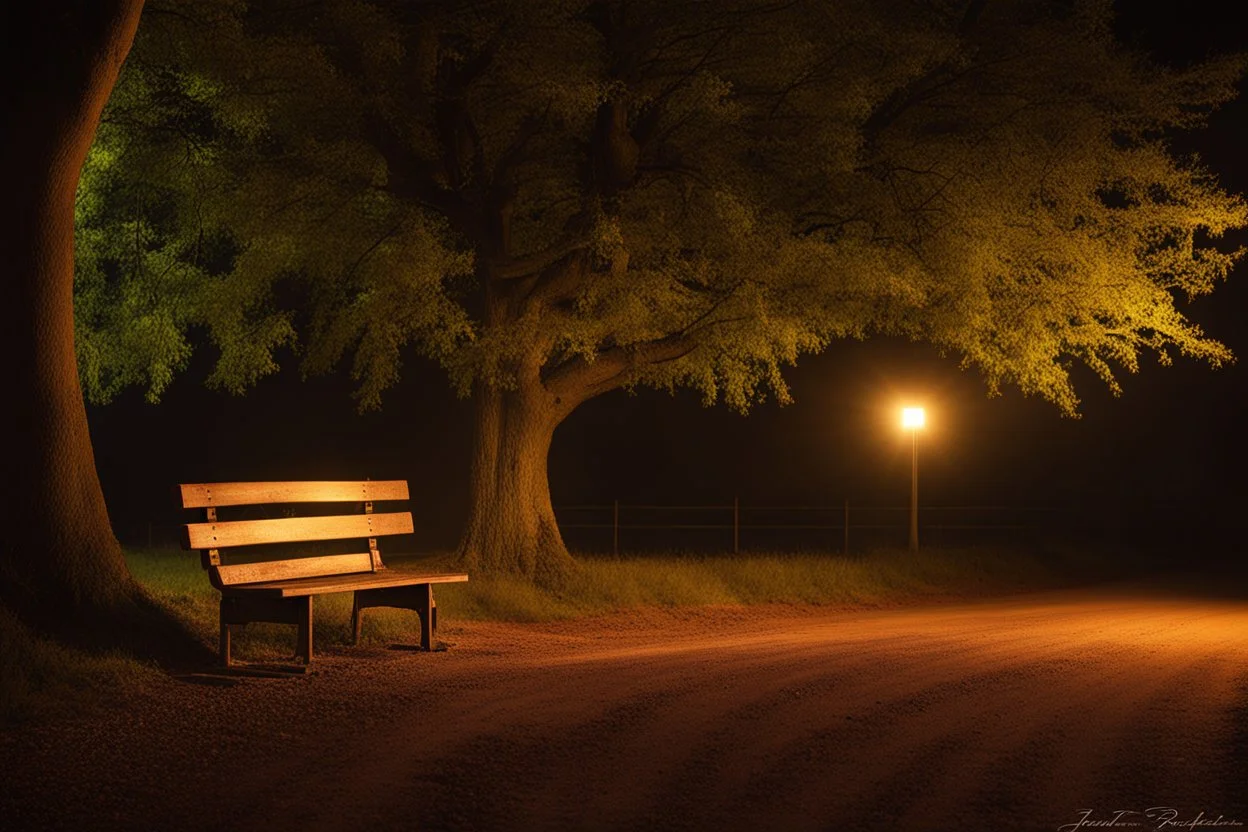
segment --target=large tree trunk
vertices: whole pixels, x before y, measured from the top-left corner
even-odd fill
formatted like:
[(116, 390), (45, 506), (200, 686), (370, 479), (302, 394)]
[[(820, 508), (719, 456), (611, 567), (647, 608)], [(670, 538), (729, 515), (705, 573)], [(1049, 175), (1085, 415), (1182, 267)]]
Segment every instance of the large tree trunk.
[(30, 624), (64, 633), (109, 626), (101, 617), (134, 619), (136, 610), (147, 606), (127, 570), (111, 528), (96, 469), (75, 359), (73, 305), (73, 232), (75, 196), (81, 170), (102, 112), (136, 32), (143, 0), (73, 0), (68, 2), (12, 3), (0, 26), (6, 33), (4, 78), (0, 79), (0, 182), (0, 263), (3, 269), (0, 327), (9, 343), (2, 443), (5, 487), (0, 541), (0, 601)]
[(534, 380), (515, 390), (501, 390), (481, 385), (474, 396), (475, 414), (470, 516), (460, 547), (461, 564), (469, 570), (526, 576), (543, 585), (557, 584), (574, 567), (556, 523), (548, 486), (547, 459), (554, 430), (564, 415), (554, 399)]

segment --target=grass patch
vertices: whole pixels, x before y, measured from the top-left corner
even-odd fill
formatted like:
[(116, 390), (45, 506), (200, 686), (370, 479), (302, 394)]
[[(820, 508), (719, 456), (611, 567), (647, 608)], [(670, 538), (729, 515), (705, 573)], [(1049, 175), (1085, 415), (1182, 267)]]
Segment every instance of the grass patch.
[(655, 554), (624, 557), (582, 556), (579, 568), (558, 591), (543, 590), (515, 578), (473, 577), (469, 583), (439, 587), (438, 596), (454, 618), (517, 621), (543, 621), (648, 607), (685, 607), (715, 605), (795, 604), (847, 607), (882, 607), (942, 598), (965, 598), (1057, 587), (1113, 576), (1118, 562), (1096, 552), (1068, 549), (1025, 551), (996, 548), (927, 549), (914, 554), (898, 550), (880, 550), (855, 557), (824, 553), (753, 553), (738, 555)]
[[(698, 555), (667, 553), (622, 557), (580, 556), (578, 570), (557, 590), (540, 588), (523, 579), (474, 575), (468, 582), (435, 587), (445, 624), (463, 620), (530, 622), (564, 619), (648, 607), (688, 607), (714, 605), (793, 604), (882, 607), (940, 598), (966, 598), (1067, 585), (1110, 576), (1115, 561), (1096, 550), (1054, 548), (1027, 550), (988, 547), (924, 550), (914, 554), (901, 550), (880, 550), (852, 557), (826, 553), (750, 553), (738, 555)], [(127, 560), (136, 578), (156, 597), (213, 639), (217, 628), (217, 593), (210, 586), (195, 554), (170, 550), (127, 552)], [(318, 649), (350, 642), (350, 593), (342, 593), (315, 597), (316, 640)], [(293, 647), (292, 628), (286, 625), (250, 625), (234, 640), (240, 659), (271, 659), (289, 655)], [(419, 621), (410, 611), (375, 609), (365, 615), (363, 642), (372, 644), (415, 643)], [(390, 558), (395, 570), (445, 568), (445, 558)]]
[(124, 697), (127, 691), (160, 671), (120, 653), (102, 655), (71, 648), (36, 635), (23, 624), (6, 608), (0, 606), (0, 664), (4, 669), (0, 677), (0, 722), (15, 723), (34, 718), (47, 718), (76, 710), (85, 701), (99, 701), (104, 697)]
[[(794, 604), (840, 607), (882, 607), (940, 599), (969, 598), (1077, 584), (1118, 575), (1129, 560), (1101, 549), (1058, 548), (1026, 550), (986, 547), (957, 549), (926, 549), (916, 554), (897, 550), (881, 550), (857, 556), (802, 552), (707, 555), (664, 553), (623, 557), (581, 556), (578, 568), (558, 590), (543, 589), (521, 579), (474, 575), (469, 582), (436, 587), (444, 625), (466, 620), (533, 622), (581, 617), (649, 607), (692, 607), (712, 605)], [(159, 670), (121, 654), (100, 655), (69, 648), (34, 634), (0, 607), (0, 719), (10, 722), (75, 708), (105, 696), (121, 696)], [(128, 550), (125, 557), (135, 578), (160, 602), (186, 621), (209, 643), (216, 643), (218, 595), (208, 581), (197, 554), (171, 550)], [(235, 634), (235, 654), (242, 660), (283, 660), (294, 652), (293, 626), (253, 623)], [(316, 650), (349, 644), (351, 594), (339, 593), (315, 597)], [(364, 617), (364, 644), (415, 644), (420, 626), (415, 612), (372, 608)], [(396, 570), (445, 568), (446, 558), (392, 558)]]
[[(173, 610), (211, 643), (215, 644), (218, 630), (218, 603), (220, 595), (210, 584), (197, 553), (171, 549), (127, 550), (126, 559), (132, 575), (156, 600)], [(257, 623), (235, 630), (233, 648), (234, 657), (244, 661), (278, 660), (289, 659), (294, 650), (295, 632), (292, 625)], [(314, 597), (314, 649), (350, 643), (351, 593), (334, 593)], [(415, 613), (401, 610), (371, 609), (365, 613), (363, 643), (388, 644), (398, 642), (415, 643), (419, 636), (419, 623)]]

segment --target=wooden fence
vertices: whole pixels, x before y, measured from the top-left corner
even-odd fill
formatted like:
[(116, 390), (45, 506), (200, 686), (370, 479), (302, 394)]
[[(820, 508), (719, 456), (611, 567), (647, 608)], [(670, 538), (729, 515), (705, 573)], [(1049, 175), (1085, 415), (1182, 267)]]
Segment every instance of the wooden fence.
[[(595, 543), (600, 546), (609, 538), (611, 552), (618, 555), (622, 549), (621, 536), (636, 537), (635, 532), (705, 532), (705, 542), (718, 546), (730, 544), (733, 553), (741, 552), (743, 535), (753, 543), (774, 536), (778, 532), (802, 532), (820, 541), (820, 548), (837, 548), (848, 554), (852, 542), (866, 539), (876, 543), (897, 536), (897, 545), (904, 545), (908, 536), (909, 506), (852, 506), (847, 499), (839, 505), (743, 505), (738, 498), (730, 504), (688, 505), (628, 504), (619, 503), (555, 506), (561, 532), (580, 531), (602, 532)], [(954, 533), (963, 538), (988, 533), (1050, 532), (1057, 527), (1067, 528), (1065, 510), (1048, 506), (919, 506), (919, 537), (947, 539)]]

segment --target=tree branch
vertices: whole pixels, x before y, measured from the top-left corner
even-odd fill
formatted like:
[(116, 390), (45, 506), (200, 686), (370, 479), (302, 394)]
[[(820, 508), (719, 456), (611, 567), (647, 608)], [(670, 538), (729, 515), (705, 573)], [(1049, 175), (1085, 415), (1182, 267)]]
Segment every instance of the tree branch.
[[(862, 132), (868, 143), (872, 143), (877, 135), (900, 118), (906, 112), (932, 95), (935, 91), (970, 72), (974, 67), (959, 71), (955, 69), (952, 61), (944, 61), (890, 95), (864, 122)], [(971, 0), (957, 26), (958, 37), (965, 38), (974, 33), (988, 0)]]
[(968, 5), (963, 15), (958, 28), (959, 34), (965, 36), (975, 27), (988, 4), (988, 0), (971, 0)]
[(396, 196), (423, 204), (441, 213), (462, 232), (471, 233), (476, 231), (476, 221), (470, 208), (456, 192), (439, 186), (434, 178), (433, 165), (416, 156), (385, 119), (379, 113), (370, 113), (365, 128), (366, 134), (387, 165), (387, 189)]
[(498, 158), (491, 178), (493, 182), (498, 183), (503, 181), (510, 177), (515, 167), (524, 160), (527, 147), (529, 143), (540, 131), (547, 124), (551, 107), (549, 103), (540, 115), (534, 114), (529, 116), (524, 119), (508, 147)]
[(590, 244), (588, 240), (582, 237), (568, 237), (538, 252), (518, 258), (501, 258), (490, 262), (490, 276), (496, 280), (514, 280), (537, 276), (569, 255), (588, 248)]
[(556, 369), (543, 383), (547, 390), (573, 406), (592, 397), (624, 385), (635, 370), (641, 367), (678, 360), (694, 351), (698, 345), (697, 341), (679, 333), (652, 341), (610, 348), (601, 352), (591, 361), (583, 357), (577, 357)]

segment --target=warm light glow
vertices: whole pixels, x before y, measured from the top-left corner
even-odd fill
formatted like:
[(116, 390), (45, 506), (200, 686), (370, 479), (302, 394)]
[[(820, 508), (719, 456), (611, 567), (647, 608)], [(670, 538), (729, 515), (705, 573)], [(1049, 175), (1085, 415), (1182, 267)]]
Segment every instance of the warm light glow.
[(925, 412), (923, 408), (917, 407), (907, 407), (902, 409), (902, 424), (904, 428), (913, 429), (923, 428), (925, 424)]

